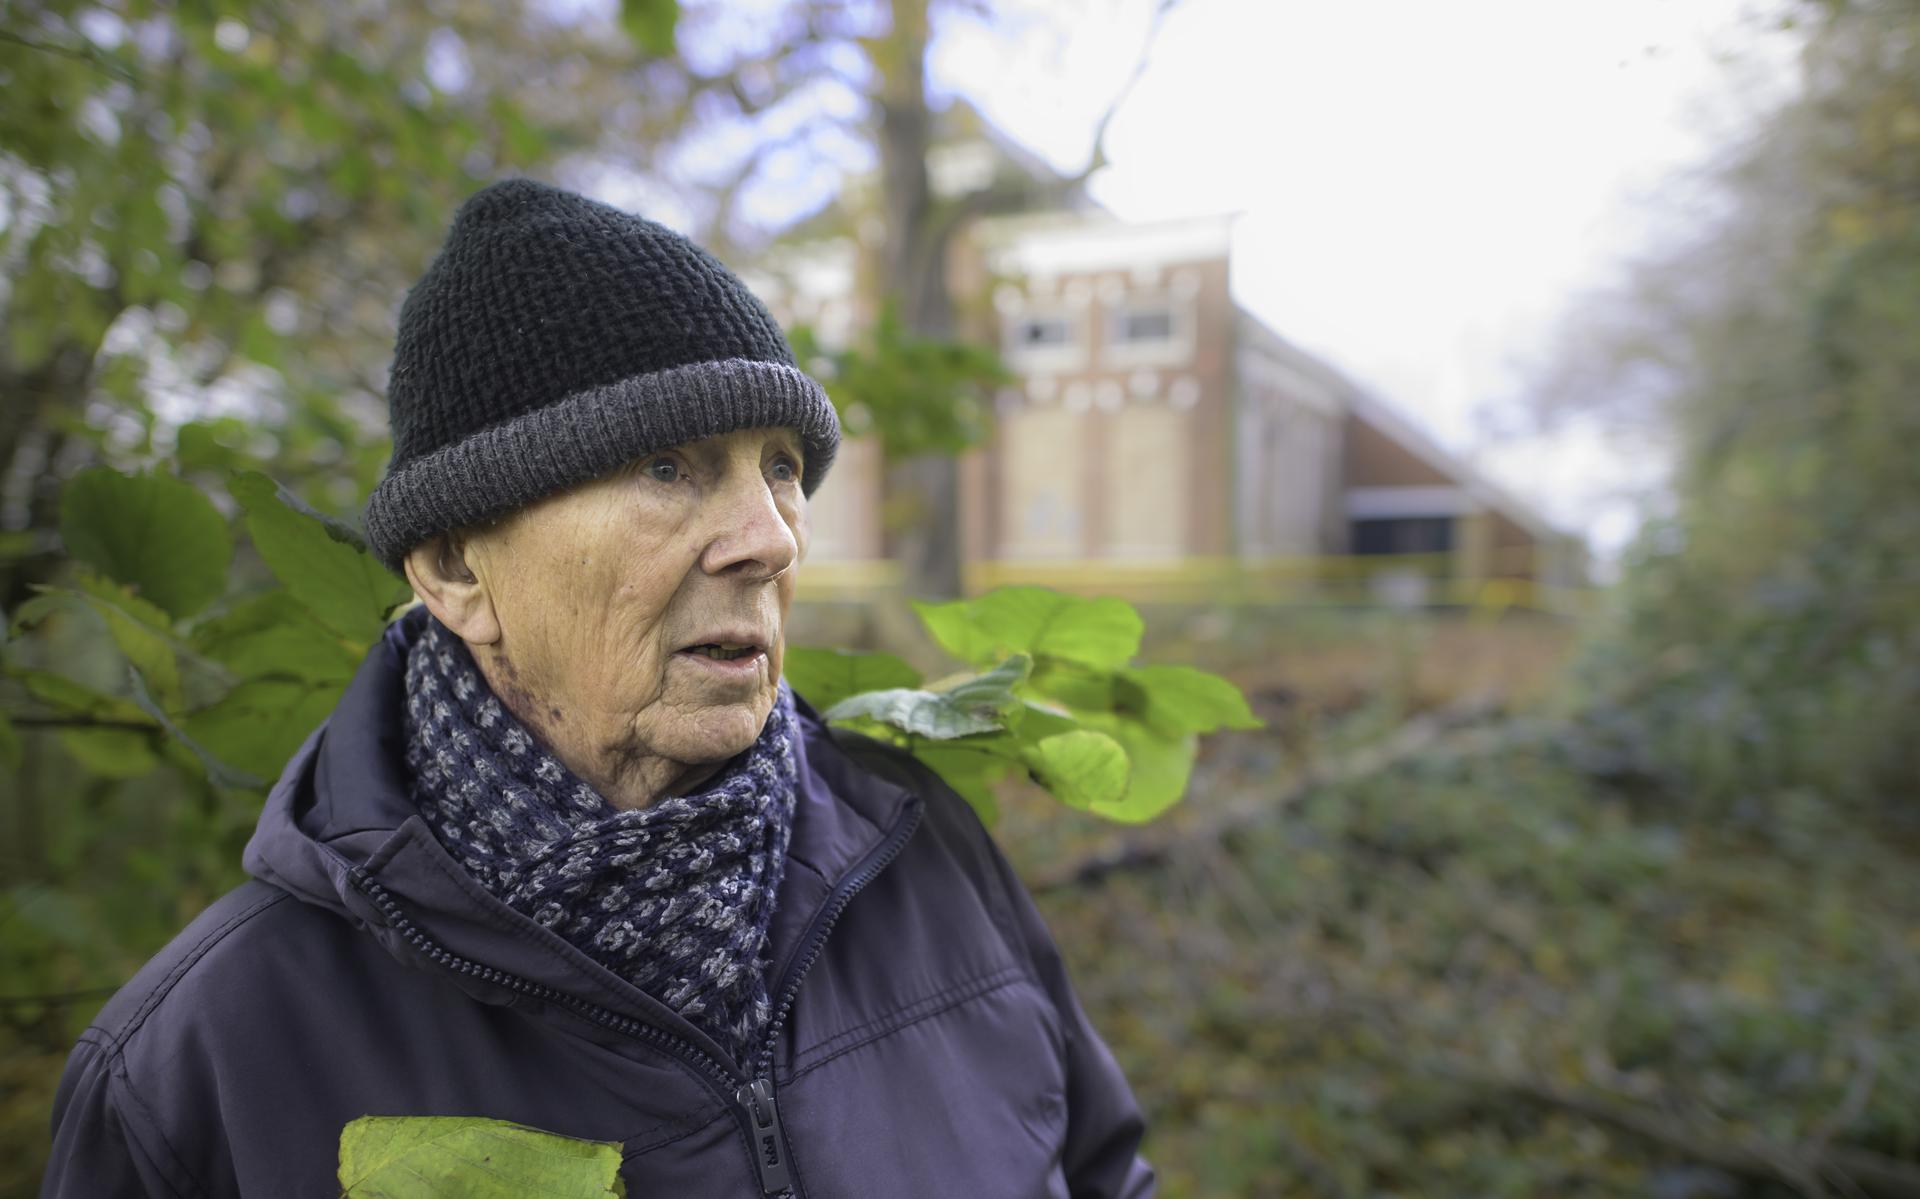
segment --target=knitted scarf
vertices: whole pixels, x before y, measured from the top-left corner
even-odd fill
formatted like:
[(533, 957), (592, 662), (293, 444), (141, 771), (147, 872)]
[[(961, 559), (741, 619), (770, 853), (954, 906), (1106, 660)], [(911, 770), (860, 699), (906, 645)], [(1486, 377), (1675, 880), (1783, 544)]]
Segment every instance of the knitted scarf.
[(618, 810), (557, 760), (492, 694), (462, 640), (431, 618), (406, 663), (408, 763), (412, 773), (412, 798), (437, 839), (485, 889), (513, 909), (552, 930), (596, 961), (693, 1021), (746, 1064), (764, 1036), (771, 1013), (763, 953), (790, 837), (797, 773), (792, 741), (796, 723), (791, 694), (783, 683), (759, 738), (698, 793), (663, 799), (642, 810)]

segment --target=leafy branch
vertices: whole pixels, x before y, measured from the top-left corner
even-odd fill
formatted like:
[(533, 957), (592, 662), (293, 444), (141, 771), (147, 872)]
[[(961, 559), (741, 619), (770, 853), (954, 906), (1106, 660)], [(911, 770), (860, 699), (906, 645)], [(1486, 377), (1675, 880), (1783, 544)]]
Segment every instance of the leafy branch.
[(256, 551), (280, 585), (237, 595), (230, 579), (237, 544), (233, 524), (199, 488), (166, 473), (130, 475), (102, 467), (77, 474), (61, 495), (61, 534), (75, 564), (68, 584), (46, 587), (12, 615), (15, 632), (31, 631), (59, 612), (77, 610), (100, 620), (129, 669), (129, 695), (107, 694), (59, 671), (9, 667), (5, 674), (45, 710), (5, 715), (7, 728), (57, 730), (63, 746), (91, 770), (129, 778), (156, 768), (170, 744), (186, 752), (166, 758), (201, 773), (217, 788), (259, 791), (333, 705), (392, 611), (407, 598), (406, 588), (375, 561), (351, 531), (320, 516), (258, 472), (235, 472), (227, 488)]
[(78, 715), (7, 714), (6, 719), (16, 728), (57, 730), (64, 729), (103, 729), (151, 732), (154, 728), (152, 722)]
[[(101, 620), (129, 669), (131, 697), (106, 694), (55, 671), (10, 668), (6, 674), (49, 711), (16, 714), (0, 727), (57, 730), (75, 755), (100, 760), (102, 734), (141, 736), (115, 745), (131, 758), (104, 767), (128, 775), (158, 765), (157, 749), (179, 747), (167, 760), (198, 769), (217, 788), (258, 791), (333, 707), (361, 658), (409, 593), (369, 553), (352, 530), (311, 510), (262, 473), (237, 471), (227, 486), (254, 549), (279, 582), (274, 589), (232, 595), (235, 531), (206, 494), (178, 477), (95, 469), (78, 474), (62, 495), (61, 530), (78, 566), (72, 585), (47, 588), (15, 614), (15, 629), (29, 629), (61, 609), (80, 609)], [(994, 787), (1006, 779), (1026, 778), (1071, 807), (1130, 824), (1150, 820), (1182, 797), (1201, 735), (1220, 729), (1259, 727), (1240, 692), (1219, 676), (1182, 666), (1135, 664), (1144, 627), (1137, 611), (1117, 598), (1082, 598), (1025, 586), (1004, 588), (970, 600), (914, 606), (928, 633), (961, 669), (931, 682), (895, 655), (792, 647), (784, 658), (787, 681), (834, 722), (903, 746), (947, 780), (989, 823), (995, 818)]]
[(927, 683), (903, 660), (888, 654), (789, 649), (784, 672), (795, 689), (821, 707), (829, 720), (903, 746), (948, 781), (989, 824), (996, 818), (994, 787), (1004, 779), (1025, 777), (1067, 805), (1122, 822), (1141, 823), (1160, 814), (1185, 794), (1199, 736), (1223, 728), (1259, 728), (1241, 693), (1224, 678), (1184, 666), (1134, 665), (1144, 627), (1136, 610), (1118, 598), (1079, 598), (1037, 587), (1010, 587), (968, 600), (914, 606), (934, 642), (967, 668), (955, 676)]

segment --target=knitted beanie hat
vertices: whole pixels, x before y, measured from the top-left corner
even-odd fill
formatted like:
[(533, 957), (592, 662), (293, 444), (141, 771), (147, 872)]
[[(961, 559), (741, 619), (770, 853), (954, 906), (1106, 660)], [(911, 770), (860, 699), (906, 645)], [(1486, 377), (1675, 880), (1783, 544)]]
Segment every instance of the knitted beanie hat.
[(803, 490), (811, 495), (834, 459), (841, 431), (821, 386), (797, 368), (790, 347), (765, 307), (718, 261), (681, 235), (657, 223), (531, 180), (508, 180), (483, 188), (460, 207), (442, 250), (403, 303), (388, 393), (394, 448), (386, 475), (368, 500), (365, 525), (373, 552), (396, 572), (411, 547), (436, 534), (492, 518), (658, 450), (741, 428), (784, 427), (797, 431), (804, 451)]

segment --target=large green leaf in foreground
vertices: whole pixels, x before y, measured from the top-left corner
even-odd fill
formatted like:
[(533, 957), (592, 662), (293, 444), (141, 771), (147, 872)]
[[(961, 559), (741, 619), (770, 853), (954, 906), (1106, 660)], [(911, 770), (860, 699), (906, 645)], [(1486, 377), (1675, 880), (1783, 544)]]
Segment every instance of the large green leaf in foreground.
[(162, 475), (124, 475), (103, 466), (79, 472), (61, 491), (60, 535), (73, 557), (118, 582), (132, 587), (140, 598), (179, 619), (195, 614), (224, 589), (233, 546), (225, 521), (206, 496), (190, 484)]
[(842, 700), (824, 713), (829, 720), (871, 719), (912, 734), (942, 740), (1000, 731), (1007, 713), (1021, 704), (1013, 690), (1029, 673), (1031, 662), (1025, 655), (1014, 655), (991, 671), (966, 680), (945, 691), (903, 688), (866, 692)]
[(1118, 669), (1139, 650), (1144, 623), (1132, 606), (1113, 597), (1083, 598), (1037, 587), (1003, 587), (976, 598), (936, 604), (916, 602), (912, 605), (930, 633), (945, 651), (972, 665), (984, 665), (1010, 653), (1060, 659), (1103, 670)]
[(549, 1199), (594, 1199), (627, 1194), (618, 1175), (622, 1154), (619, 1143), (579, 1140), (499, 1120), (477, 1117), (367, 1117), (352, 1120), (341, 1133), (338, 1179), (344, 1195), (356, 1199), (519, 1199), (531, 1195)]
[(824, 648), (789, 646), (785, 649), (782, 672), (792, 689), (822, 711), (834, 706), (844, 699), (863, 692), (914, 688), (922, 681), (919, 672), (900, 658), (887, 653), (863, 653)]
[(228, 487), (245, 512), (245, 524), (258, 552), (285, 588), (329, 628), (355, 641), (367, 644), (381, 635), (387, 613), (410, 594), (405, 584), (382, 567), (351, 530), (314, 512), (263, 474), (246, 471), (236, 476)]
[(1054, 796), (1070, 806), (1085, 809), (1108, 808), (1118, 804), (1127, 791), (1130, 768), (1129, 757), (1121, 744), (1112, 737), (1096, 730), (1082, 729), (1047, 737), (1024, 748), (1022, 756), (1035, 778)]
[(1182, 665), (1146, 665), (1121, 669), (1119, 673), (1119, 697), (1126, 708), (1136, 712), (1159, 733), (1172, 739), (1190, 733), (1210, 733), (1220, 728), (1255, 729), (1263, 724), (1252, 712), (1240, 690), (1225, 678)]

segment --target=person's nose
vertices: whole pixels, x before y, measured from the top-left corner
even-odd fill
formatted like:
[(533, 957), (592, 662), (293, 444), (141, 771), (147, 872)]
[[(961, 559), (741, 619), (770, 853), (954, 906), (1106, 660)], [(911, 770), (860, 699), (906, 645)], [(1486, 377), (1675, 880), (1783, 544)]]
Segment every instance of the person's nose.
[(719, 497), (711, 526), (714, 531), (701, 563), (708, 574), (733, 574), (754, 582), (773, 579), (793, 566), (799, 553), (795, 533), (776, 501), (772, 490), (757, 472), (725, 488)]

